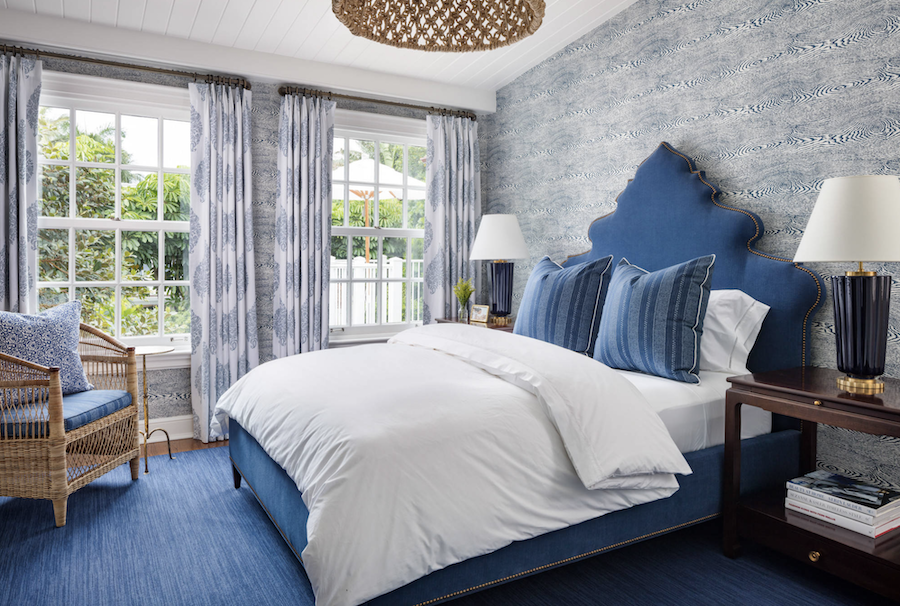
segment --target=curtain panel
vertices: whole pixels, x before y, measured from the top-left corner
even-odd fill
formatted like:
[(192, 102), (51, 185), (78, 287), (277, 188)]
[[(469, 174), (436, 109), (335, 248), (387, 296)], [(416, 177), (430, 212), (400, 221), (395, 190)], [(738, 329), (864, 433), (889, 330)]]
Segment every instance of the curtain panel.
[(475, 262), (469, 261), (469, 254), (475, 237), (476, 221), (481, 211), (480, 163), (477, 122), (466, 118), (428, 115), (427, 120), (426, 178), (427, 186), (425, 216), (424, 255), (425, 270), (424, 323), (429, 324), (440, 318), (455, 317), (457, 303), (452, 290), (458, 279), (473, 279), (477, 293), (480, 287)]
[(191, 292), (191, 367), (195, 438), (205, 441), (228, 438), (227, 419), (224, 414), (214, 417), (213, 412), (218, 398), (236, 381), (258, 364), (258, 352), (252, 212), (251, 151), (251, 91), (224, 85), (191, 83), (189, 87), (191, 108), (191, 160), (192, 164), (189, 260)]
[(0, 201), (0, 287), (0, 311), (32, 313), (37, 311), (36, 279), (37, 265), (37, 221), (39, 213), (38, 188), (38, 122), (41, 86), (42, 62), (32, 58), (0, 54)]
[(320, 98), (285, 94), (281, 106), (277, 165), (278, 183), (276, 207), (276, 234), (273, 311), (274, 338), (273, 354), (276, 358), (328, 348), (329, 336), (329, 295), (332, 193), (332, 164), (335, 102)]

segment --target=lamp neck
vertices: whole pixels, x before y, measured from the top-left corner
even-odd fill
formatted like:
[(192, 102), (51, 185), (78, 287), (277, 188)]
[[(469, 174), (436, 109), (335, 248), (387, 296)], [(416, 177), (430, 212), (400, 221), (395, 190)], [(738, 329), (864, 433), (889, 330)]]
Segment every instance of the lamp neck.
[(876, 276), (878, 272), (872, 271), (865, 271), (863, 268), (863, 262), (859, 260), (858, 265), (858, 271), (849, 271), (845, 272), (845, 276), (852, 277), (867, 277)]

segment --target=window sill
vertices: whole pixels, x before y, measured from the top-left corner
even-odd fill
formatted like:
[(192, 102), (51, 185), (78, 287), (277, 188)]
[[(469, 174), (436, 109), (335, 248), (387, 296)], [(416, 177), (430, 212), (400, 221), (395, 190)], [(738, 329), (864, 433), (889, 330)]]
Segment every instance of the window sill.
[(393, 330), (373, 332), (358, 332), (349, 334), (346, 332), (332, 332), (329, 341), (329, 349), (376, 343), (385, 343), (391, 338), (403, 331), (422, 324), (414, 324), (412, 325), (402, 325)]
[[(189, 369), (191, 365), (191, 352), (190, 348), (180, 347), (169, 353), (146, 356), (146, 367), (148, 371), (175, 369)], [(139, 372), (143, 369), (143, 360), (137, 359)]]

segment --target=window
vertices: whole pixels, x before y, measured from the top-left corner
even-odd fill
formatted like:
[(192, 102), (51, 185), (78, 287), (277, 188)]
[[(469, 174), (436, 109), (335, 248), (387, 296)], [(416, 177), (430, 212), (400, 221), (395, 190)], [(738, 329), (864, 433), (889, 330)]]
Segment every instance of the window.
[[(425, 175), (424, 121), (420, 137), (392, 132), (378, 132), (336, 128), (334, 141), (330, 321), (332, 332), (354, 335), (395, 332), (408, 325), (423, 322)], [(383, 129), (385, 118), (372, 116), (368, 120), (378, 120)]]
[(83, 301), (82, 321), (134, 344), (182, 342), (190, 331), (188, 248), (190, 185), (189, 101), (184, 90), (52, 73), (42, 98), (39, 116), (40, 217), (38, 221), (38, 302), (40, 310), (74, 298)]

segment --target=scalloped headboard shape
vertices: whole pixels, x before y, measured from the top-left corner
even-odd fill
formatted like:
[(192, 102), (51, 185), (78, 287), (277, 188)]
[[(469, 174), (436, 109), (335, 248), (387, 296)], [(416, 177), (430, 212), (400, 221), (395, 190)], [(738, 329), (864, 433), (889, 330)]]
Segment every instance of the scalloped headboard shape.
[(745, 210), (723, 206), (718, 201), (718, 191), (695, 166), (691, 159), (663, 141), (658, 147), (638, 168), (635, 175), (618, 197), (616, 211), (594, 221), (588, 232), (593, 247), (590, 251), (569, 258), (563, 265), (571, 265), (613, 254), (615, 264), (623, 257), (646, 270), (653, 271), (711, 253), (717, 254), (712, 283), (712, 289), (739, 289), (771, 307), (750, 357), (748, 367), (755, 372), (800, 366), (808, 363), (807, 353), (809, 324), (825, 293), (821, 278), (813, 271), (791, 261), (770, 256), (755, 250), (753, 245), (763, 232), (762, 221), (756, 215)]

